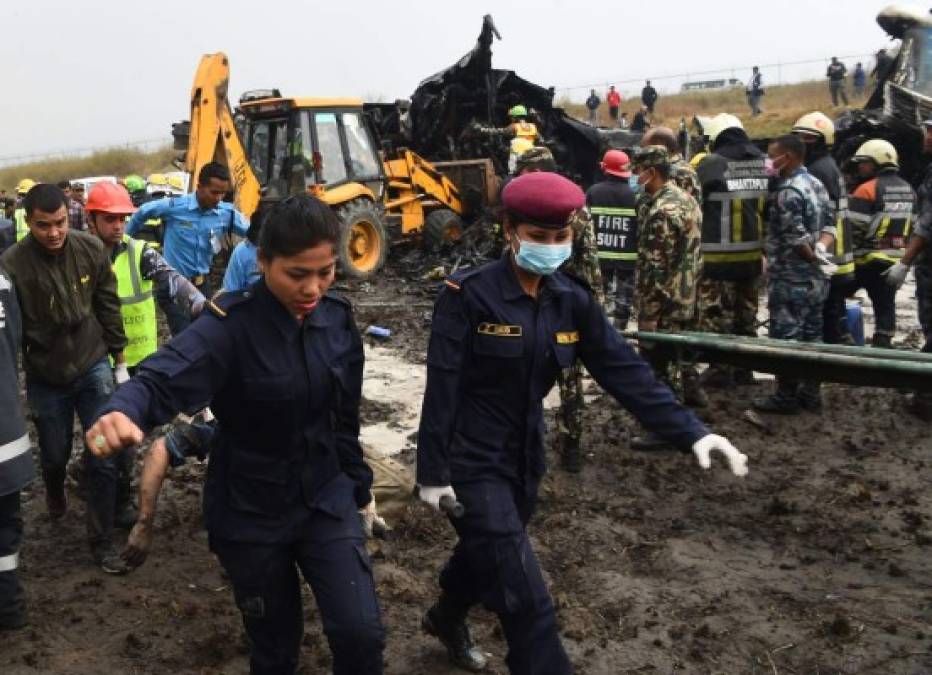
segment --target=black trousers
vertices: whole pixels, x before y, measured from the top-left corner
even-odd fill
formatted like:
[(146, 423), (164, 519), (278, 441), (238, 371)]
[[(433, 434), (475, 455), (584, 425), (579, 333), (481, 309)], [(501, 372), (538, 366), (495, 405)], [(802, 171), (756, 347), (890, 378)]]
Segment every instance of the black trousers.
[(460, 538), (450, 559), (441, 572), (440, 585), (445, 595), (465, 613), (472, 606), (481, 602), (498, 615), (509, 649), (506, 661), (511, 675), (567, 675), (574, 672), (558, 635), (554, 606), (525, 529), (536, 503), (536, 490), (522, 489), (503, 479), (493, 477), (481, 482), (454, 485), (458, 500), (465, 506), (465, 515), (451, 520)]
[(23, 528), (23, 522), (21, 514), (20, 492), (16, 491), (0, 497), (0, 624), (15, 623), (22, 617), (25, 611), (24, 595), (18, 576), (19, 551)]
[(848, 286), (844, 284), (832, 284), (829, 290), (828, 296), (823, 306), (823, 341), (827, 344), (840, 344), (847, 341), (850, 335), (847, 324), (846, 294)]
[(334, 675), (378, 675), (383, 672), (382, 659), (384, 633), (364, 537), (352, 499), (347, 499), (349, 509), (340, 518), (316, 510), (301, 528), (301, 536), (295, 541), (278, 544), (259, 544), (210, 538), (210, 546), (229, 576), (252, 648), (250, 662), (252, 675), (290, 675), (297, 669), (300, 645), (304, 634), (299, 571), (314, 593), (332, 654)]
[(892, 338), (895, 334), (895, 301), (896, 289), (889, 285), (882, 275), (891, 265), (870, 264), (855, 267), (855, 283), (847, 289), (849, 295), (861, 288), (865, 289), (870, 299), (874, 313), (875, 323), (874, 334), (888, 336)]

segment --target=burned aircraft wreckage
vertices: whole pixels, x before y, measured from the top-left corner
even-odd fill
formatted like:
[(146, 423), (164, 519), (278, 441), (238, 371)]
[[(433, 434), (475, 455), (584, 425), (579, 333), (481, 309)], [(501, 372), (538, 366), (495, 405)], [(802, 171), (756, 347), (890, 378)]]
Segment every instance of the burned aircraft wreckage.
[(452, 66), (422, 81), (408, 102), (370, 105), (368, 109), (384, 143), (390, 146), (403, 145), (434, 161), (490, 158), (499, 176), (507, 173), (508, 145), (501, 138), (478, 133), (476, 127), (504, 126), (507, 121), (507, 110), (520, 103), (529, 109), (531, 118), (537, 125), (544, 144), (552, 151), (561, 171), (585, 187), (600, 179), (599, 160), (608, 147), (628, 147), (636, 144), (640, 134), (617, 130), (598, 129), (571, 117), (563, 110), (554, 106), (554, 90), (529, 82), (512, 71), (492, 68), (492, 45), (495, 38), (501, 39), (491, 16), (486, 14), (476, 46)]

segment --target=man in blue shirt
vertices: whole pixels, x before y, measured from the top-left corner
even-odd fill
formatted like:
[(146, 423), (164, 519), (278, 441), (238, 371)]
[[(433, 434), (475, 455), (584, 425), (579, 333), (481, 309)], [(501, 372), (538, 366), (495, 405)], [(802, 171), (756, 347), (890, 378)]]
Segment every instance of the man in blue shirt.
[[(131, 237), (150, 219), (161, 218), (165, 229), (163, 249), (165, 258), (172, 267), (189, 279), (207, 297), (212, 296), (208, 276), (214, 256), (220, 252), (222, 234), (233, 232), (243, 236), (247, 233), (248, 221), (231, 203), (221, 201), (231, 187), (231, 177), (226, 167), (214, 161), (203, 166), (199, 174), (196, 192), (179, 197), (168, 197), (143, 204), (127, 223), (126, 231)], [(167, 314), (171, 334), (176, 335), (190, 324), (190, 316), (173, 310)]]
[(264, 216), (264, 210), (261, 206), (251, 216), (250, 225), (245, 240), (238, 243), (232, 253), (222, 283), (222, 290), (226, 292), (245, 290), (261, 277), (258, 261), (258, 243), (262, 220)]

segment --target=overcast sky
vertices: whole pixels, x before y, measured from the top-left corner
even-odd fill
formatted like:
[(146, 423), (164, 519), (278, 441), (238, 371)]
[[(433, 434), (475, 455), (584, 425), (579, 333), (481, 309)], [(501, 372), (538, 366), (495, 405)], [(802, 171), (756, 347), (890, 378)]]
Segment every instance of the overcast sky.
[[(731, 68), (743, 80), (749, 66), (872, 53), (889, 42), (874, 18), (887, 1), (863, 0), (657, 0), (648, 3), (619, 0), (460, 0), (360, 0), (328, 2), (305, 0), (177, 0), (166, 2), (95, 0), (25, 0), (3, 3), (0, 63), (4, 64), (4, 94), (0, 98), (0, 158), (170, 136), (170, 123), (188, 117), (189, 91), (198, 60), (205, 52), (226, 51), (231, 61), (231, 89), (234, 99), (245, 89), (278, 86), (286, 95), (359, 96), (376, 101), (409, 96), (420, 80), (451, 64), (474, 45), (484, 13), (491, 13), (503, 38), (494, 44), (494, 67), (512, 69), (538, 85), (562, 87), (653, 78), (660, 91), (676, 89), (683, 79), (659, 79), (665, 75)], [(823, 64), (763, 70), (768, 82), (821, 76)], [(623, 92), (640, 88), (633, 83), (620, 86)], [(578, 88), (570, 93), (577, 99), (585, 94)]]

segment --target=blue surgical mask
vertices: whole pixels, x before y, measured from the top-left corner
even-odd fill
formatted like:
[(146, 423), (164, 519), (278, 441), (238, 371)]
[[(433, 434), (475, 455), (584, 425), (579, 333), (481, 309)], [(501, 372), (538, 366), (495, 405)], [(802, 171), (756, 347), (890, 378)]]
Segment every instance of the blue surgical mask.
[(516, 264), (524, 270), (533, 274), (544, 276), (553, 274), (572, 254), (572, 241), (564, 244), (542, 244), (518, 239), (520, 247), (516, 255)]
[(642, 190), (642, 187), (638, 181), (638, 176), (632, 173), (628, 180), (629, 185), (631, 189), (635, 194)]

